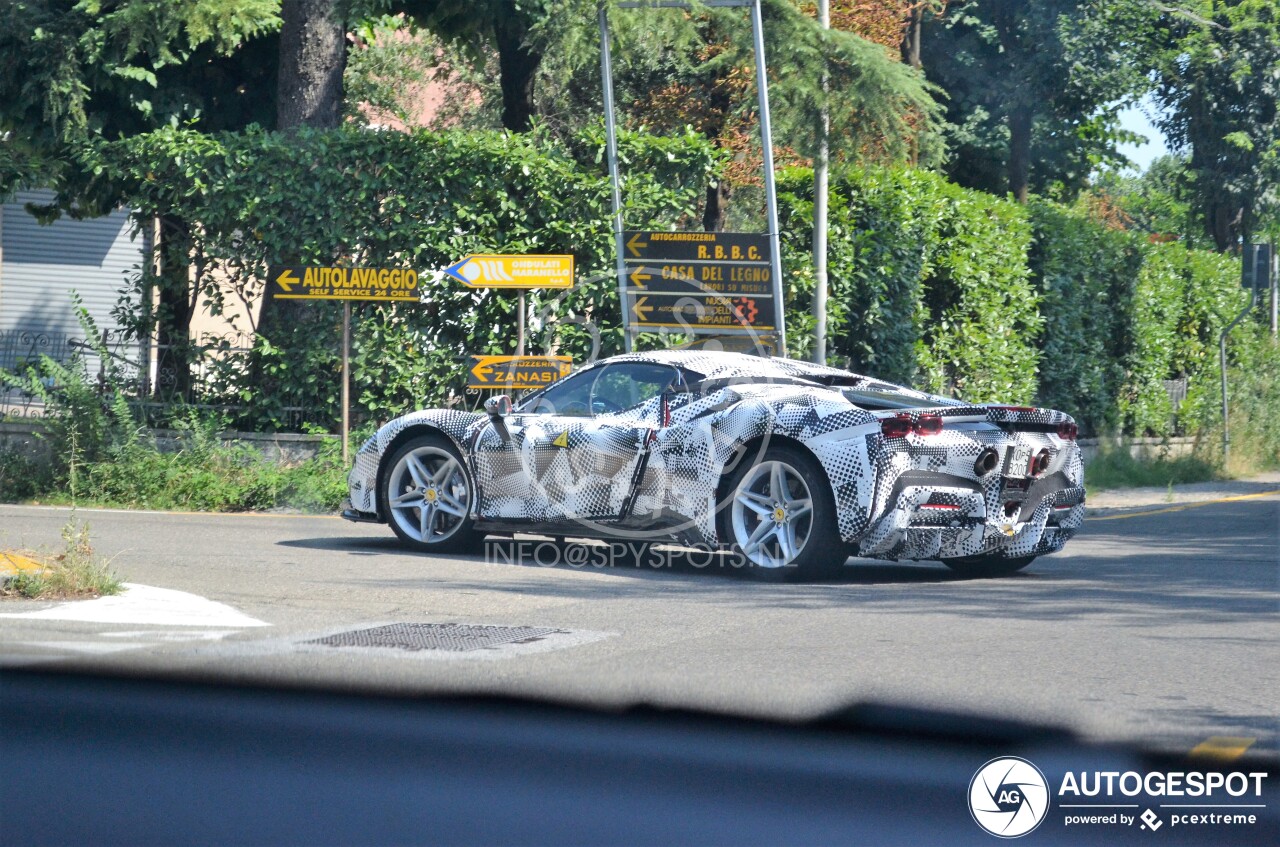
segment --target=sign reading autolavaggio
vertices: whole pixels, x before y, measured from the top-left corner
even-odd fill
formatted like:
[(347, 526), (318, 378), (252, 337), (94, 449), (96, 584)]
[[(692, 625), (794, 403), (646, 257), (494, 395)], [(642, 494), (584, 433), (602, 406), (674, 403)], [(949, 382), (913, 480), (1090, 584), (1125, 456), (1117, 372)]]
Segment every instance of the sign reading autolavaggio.
[(278, 267), (271, 270), (269, 276), (275, 299), (290, 299), (362, 300), (388, 302), (419, 302), (419, 276), (416, 270), (398, 268), (394, 269), (332, 266), (311, 266), (307, 267)]

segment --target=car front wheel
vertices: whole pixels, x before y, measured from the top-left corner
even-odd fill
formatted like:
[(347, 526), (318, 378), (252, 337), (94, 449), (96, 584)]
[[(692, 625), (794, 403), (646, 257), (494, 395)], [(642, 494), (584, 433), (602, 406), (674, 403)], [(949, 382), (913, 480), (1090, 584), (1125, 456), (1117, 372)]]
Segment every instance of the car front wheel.
[(439, 436), (425, 436), (408, 441), (390, 459), (384, 480), (383, 501), (391, 528), (406, 545), (420, 550), (438, 552), (456, 552), (473, 549), (482, 537), (473, 529), (470, 511), (474, 490), (463, 461), (454, 446)]

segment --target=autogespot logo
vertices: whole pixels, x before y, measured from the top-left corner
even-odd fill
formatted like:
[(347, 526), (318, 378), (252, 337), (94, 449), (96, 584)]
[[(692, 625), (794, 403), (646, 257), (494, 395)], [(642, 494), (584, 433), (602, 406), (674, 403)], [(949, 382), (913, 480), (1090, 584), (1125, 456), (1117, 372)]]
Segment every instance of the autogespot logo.
[(1043, 821), (1049, 809), (1049, 788), (1043, 773), (1032, 762), (1016, 757), (1004, 757), (990, 760), (976, 772), (970, 783), (968, 798), (970, 811), (977, 824), (990, 834), (1004, 838), (1013, 838), (1029, 834)]

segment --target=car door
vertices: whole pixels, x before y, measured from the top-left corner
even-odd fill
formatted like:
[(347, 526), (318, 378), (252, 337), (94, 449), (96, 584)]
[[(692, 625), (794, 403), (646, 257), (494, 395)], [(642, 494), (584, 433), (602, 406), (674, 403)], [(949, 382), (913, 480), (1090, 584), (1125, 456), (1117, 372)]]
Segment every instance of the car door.
[(616, 520), (624, 514), (648, 448), (650, 434), (660, 422), (661, 395), (677, 373), (673, 367), (640, 362), (612, 363), (582, 371), (535, 397), (502, 421), (505, 437), (494, 424), (481, 435), (474, 452), (481, 492), (481, 516), (492, 519), (513, 519), (551, 524)]

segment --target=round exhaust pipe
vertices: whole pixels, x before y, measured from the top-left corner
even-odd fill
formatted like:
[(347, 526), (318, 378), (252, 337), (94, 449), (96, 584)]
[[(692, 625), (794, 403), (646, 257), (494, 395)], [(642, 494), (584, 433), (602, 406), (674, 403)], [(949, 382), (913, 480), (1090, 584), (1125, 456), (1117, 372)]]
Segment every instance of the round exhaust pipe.
[(1050, 452), (1046, 449), (1041, 451), (1032, 459), (1030, 471), (1032, 476), (1039, 476), (1044, 474), (1049, 468), (1051, 461)]
[(991, 447), (986, 447), (978, 456), (974, 465), (974, 471), (977, 476), (984, 476), (995, 470), (999, 463), (999, 456), (998, 451)]

